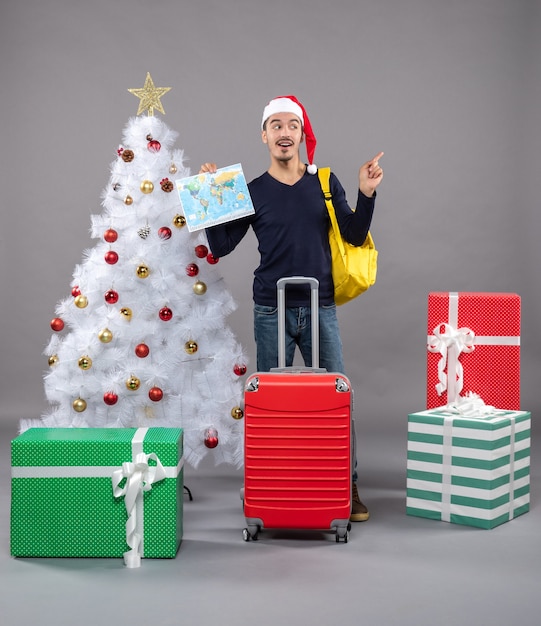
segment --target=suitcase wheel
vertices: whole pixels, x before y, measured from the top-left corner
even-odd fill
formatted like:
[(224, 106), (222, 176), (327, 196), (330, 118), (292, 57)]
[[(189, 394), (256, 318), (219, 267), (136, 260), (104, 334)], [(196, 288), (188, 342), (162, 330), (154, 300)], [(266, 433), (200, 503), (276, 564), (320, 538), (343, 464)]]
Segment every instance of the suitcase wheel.
[(341, 527), (337, 528), (335, 538), (336, 536), (336, 541), (338, 544), (341, 540), (345, 543), (349, 542), (348, 541), (349, 535), (349, 530), (351, 526), (349, 523), (347, 527)]
[(252, 527), (250, 531), (248, 528), (244, 528), (242, 532), (243, 536), (243, 540), (246, 542), (251, 541), (249, 540), (257, 541), (258, 537), (258, 528), (256, 527)]

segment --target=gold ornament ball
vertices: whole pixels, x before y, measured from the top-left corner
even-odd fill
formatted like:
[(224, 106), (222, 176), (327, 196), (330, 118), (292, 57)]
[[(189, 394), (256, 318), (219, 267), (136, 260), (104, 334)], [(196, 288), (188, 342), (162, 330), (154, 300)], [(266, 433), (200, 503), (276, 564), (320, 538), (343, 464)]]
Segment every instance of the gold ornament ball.
[(87, 409), (87, 404), (85, 400), (81, 398), (77, 398), (77, 399), (73, 401), (72, 405), (74, 410), (79, 413), (83, 412)]
[(124, 202), (127, 206), (132, 205), (133, 201), (133, 199), (129, 194), (125, 197)]
[(178, 214), (174, 216), (173, 221), (173, 225), (178, 228), (183, 228), (186, 224), (186, 220), (184, 216), (180, 214)]
[(236, 406), (231, 411), (231, 415), (235, 420), (239, 420), (243, 418), (244, 416), (243, 410), (240, 407)]
[(88, 301), (87, 297), (81, 294), (77, 296), (74, 300), (75, 305), (79, 308), (82, 309), (88, 306)]
[(198, 344), (194, 341), (190, 340), (185, 343), (184, 348), (185, 352), (189, 354), (194, 354), (197, 352), (198, 348)]
[(121, 315), (128, 321), (130, 321), (132, 317), (132, 311), (131, 309), (127, 307), (124, 307), (120, 309), (120, 311)]
[(148, 180), (143, 180), (140, 185), (140, 189), (143, 194), (149, 194), (153, 192), (154, 188), (152, 181)]
[(196, 281), (193, 286), (193, 290), (196, 295), (202, 295), (206, 293), (207, 289), (207, 287), (205, 283), (201, 281)]
[(54, 354), (49, 357), (48, 362), (49, 366), (51, 366), (51, 367), (55, 365), (59, 362), (59, 358), (58, 355)]
[(91, 368), (92, 366), (92, 360), (89, 356), (85, 355), (79, 358), (78, 363), (79, 368), (83, 370), (87, 370)]
[(107, 328), (103, 328), (98, 334), (99, 340), (103, 343), (107, 343), (111, 342), (113, 338), (113, 333)]
[(130, 390), (134, 391), (138, 389), (139, 389), (141, 381), (135, 376), (131, 376), (126, 382), (126, 387)]
[(149, 267), (143, 264), (142, 264), (137, 267), (137, 268), (136, 272), (138, 277), (143, 279), (148, 277), (150, 275), (150, 271)]
[(172, 163), (169, 169), (169, 171), (171, 174), (175, 174), (177, 171), (177, 166), (173, 163)]

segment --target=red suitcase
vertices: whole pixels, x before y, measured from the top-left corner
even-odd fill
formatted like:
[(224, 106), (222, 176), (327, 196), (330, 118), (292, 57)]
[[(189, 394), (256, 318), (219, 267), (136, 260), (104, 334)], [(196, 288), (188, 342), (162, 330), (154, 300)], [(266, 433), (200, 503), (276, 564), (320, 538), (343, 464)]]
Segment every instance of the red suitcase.
[[(262, 529), (309, 529), (335, 532), (337, 541), (347, 542), (350, 525), (352, 478), (352, 394), (350, 382), (343, 373), (331, 373), (319, 367), (318, 281), (314, 278), (292, 277), (278, 280), (279, 367), (268, 372), (255, 373), (247, 379), (244, 392), (245, 448), (244, 487), (242, 493), (247, 527), (243, 531), (244, 541), (255, 540)], [(309, 282), (311, 289), (313, 367), (285, 367), (285, 288), (286, 284)]]

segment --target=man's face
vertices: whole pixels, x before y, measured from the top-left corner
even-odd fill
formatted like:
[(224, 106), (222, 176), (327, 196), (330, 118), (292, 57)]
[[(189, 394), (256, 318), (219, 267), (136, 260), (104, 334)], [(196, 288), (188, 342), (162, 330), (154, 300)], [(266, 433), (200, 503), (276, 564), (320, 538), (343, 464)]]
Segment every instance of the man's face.
[(303, 140), (303, 133), (300, 118), (291, 113), (278, 113), (270, 116), (266, 122), (265, 128), (262, 132), (262, 141), (267, 144), (272, 157), (280, 161), (288, 161), (295, 157), (298, 153), (300, 145)]

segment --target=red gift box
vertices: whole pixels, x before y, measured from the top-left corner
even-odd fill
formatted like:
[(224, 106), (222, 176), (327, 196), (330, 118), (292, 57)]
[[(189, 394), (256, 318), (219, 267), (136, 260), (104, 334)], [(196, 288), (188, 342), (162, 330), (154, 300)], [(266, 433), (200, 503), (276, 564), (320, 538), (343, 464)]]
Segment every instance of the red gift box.
[(520, 295), (509, 293), (453, 292), (431, 292), (428, 297), (427, 366), (427, 410), (448, 404), (471, 392), (479, 395), (485, 404), (506, 410), (520, 410), (520, 334), (521, 302)]

